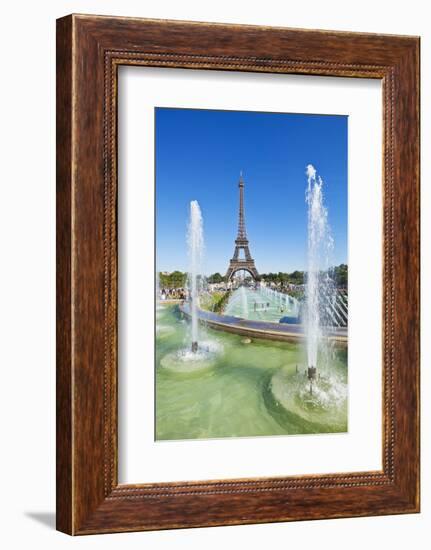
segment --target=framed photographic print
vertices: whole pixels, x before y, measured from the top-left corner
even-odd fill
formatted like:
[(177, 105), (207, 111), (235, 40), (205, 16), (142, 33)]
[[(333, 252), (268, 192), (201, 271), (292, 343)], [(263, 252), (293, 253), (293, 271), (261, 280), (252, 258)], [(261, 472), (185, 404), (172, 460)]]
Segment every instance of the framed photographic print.
[(69, 534), (81, 534), (419, 512), (419, 39), (414, 37), (108, 17), (71, 15), (57, 21), (57, 528)]

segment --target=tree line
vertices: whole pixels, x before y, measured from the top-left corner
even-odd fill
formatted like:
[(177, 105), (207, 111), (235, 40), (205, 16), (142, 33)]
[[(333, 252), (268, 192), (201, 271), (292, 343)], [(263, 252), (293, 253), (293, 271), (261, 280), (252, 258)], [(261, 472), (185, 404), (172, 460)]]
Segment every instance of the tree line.
[[(272, 283), (284, 285), (290, 284), (297, 285), (303, 285), (306, 281), (306, 272), (302, 271), (296, 270), (292, 272), (264, 273), (260, 275), (260, 280), (266, 283)], [(334, 281), (337, 286), (347, 286), (348, 280), (348, 266), (345, 264), (341, 264), (330, 268), (329, 273), (330, 276)], [(207, 278), (208, 283), (221, 283), (226, 282), (226, 279), (218, 272), (211, 275)], [(251, 280), (251, 277), (246, 277), (245, 280)]]
[[(306, 280), (306, 271), (296, 271), (289, 273), (284, 272), (261, 274), (260, 279), (268, 283), (274, 283), (284, 285), (290, 284), (299, 285), (305, 284)], [(348, 267), (345, 263), (332, 267), (328, 271), (331, 278), (338, 287), (347, 287), (348, 281)]]
[[(261, 274), (259, 279), (267, 283), (273, 283), (284, 286), (289, 284), (298, 285), (304, 285), (306, 278), (306, 272), (296, 270), (290, 273), (284, 272), (273, 273), (272, 272)], [(168, 274), (164, 273), (159, 273), (159, 284), (161, 288), (184, 288), (186, 285), (187, 274), (179, 271), (174, 271)], [(347, 287), (348, 281), (348, 266), (345, 264), (341, 264), (330, 268), (329, 273), (335, 284), (339, 287)], [(217, 271), (206, 278), (208, 284), (220, 284), (226, 282), (226, 278)], [(251, 279), (251, 277), (246, 277), (246, 281)]]

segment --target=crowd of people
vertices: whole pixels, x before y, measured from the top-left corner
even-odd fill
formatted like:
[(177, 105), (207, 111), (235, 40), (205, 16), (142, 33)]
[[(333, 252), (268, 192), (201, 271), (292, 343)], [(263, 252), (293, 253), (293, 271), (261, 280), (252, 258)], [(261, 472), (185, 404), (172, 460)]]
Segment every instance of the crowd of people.
[(165, 301), (166, 300), (185, 300), (186, 298), (186, 290), (183, 288), (161, 288), (159, 291), (159, 300)]

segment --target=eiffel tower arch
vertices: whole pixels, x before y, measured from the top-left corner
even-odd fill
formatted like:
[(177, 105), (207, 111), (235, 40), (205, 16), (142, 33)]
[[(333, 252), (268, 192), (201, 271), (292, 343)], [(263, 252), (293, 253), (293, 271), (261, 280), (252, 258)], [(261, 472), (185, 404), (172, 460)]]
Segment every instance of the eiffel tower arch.
[[(251, 255), (249, 247), (249, 243), (246, 232), (244, 212), (244, 181), (241, 173), (238, 185), (239, 189), (239, 212), (238, 233), (235, 242), (235, 247), (233, 256), (230, 261), (226, 274), (227, 281), (230, 281), (235, 273), (239, 271), (247, 271), (252, 277), (254, 281), (258, 280), (259, 275), (255, 265), (255, 262)], [(240, 252), (243, 252), (245, 258), (240, 258)]]

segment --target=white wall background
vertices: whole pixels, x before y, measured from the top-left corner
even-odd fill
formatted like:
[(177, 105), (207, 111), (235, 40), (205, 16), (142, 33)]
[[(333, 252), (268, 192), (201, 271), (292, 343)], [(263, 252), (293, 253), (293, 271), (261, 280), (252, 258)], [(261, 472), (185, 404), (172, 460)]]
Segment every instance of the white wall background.
[[(1, 266), (0, 303), (1, 381), (0, 385), (1, 483), (0, 506), (1, 529), (0, 540), (4, 548), (100, 548), (199, 548), (212, 549), (239, 545), (255, 549), (270, 545), (301, 548), (359, 549), (382, 546), (394, 549), (427, 548), (431, 518), (430, 433), (431, 339), (424, 337), (422, 346), (423, 434), (422, 515), (309, 522), (71, 538), (54, 531), (55, 369), (55, 18), (73, 12), (179, 19), (422, 35), (422, 162), (425, 169), (431, 145), (430, 97), (431, 93), (431, 38), (427, 2), (419, 0), (402, 1), (396, 0), (349, 2), (342, 0), (265, 1), (253, 3), (249, 0), (208, 2), (196, 0), (162, 0), (143, 2), (135, 0), (63, 0), (36, 2), (15, 0), (3, 4), (0, 35), (2, 56), (2, 73), (0, 111), (1, 166), (0, 234)], [(422, 323), (424, 336), (431, 331), (430, 297), (431, 261), (431, 190), (423, 168), (422, 217), (422, 286), (423, 290)]]

